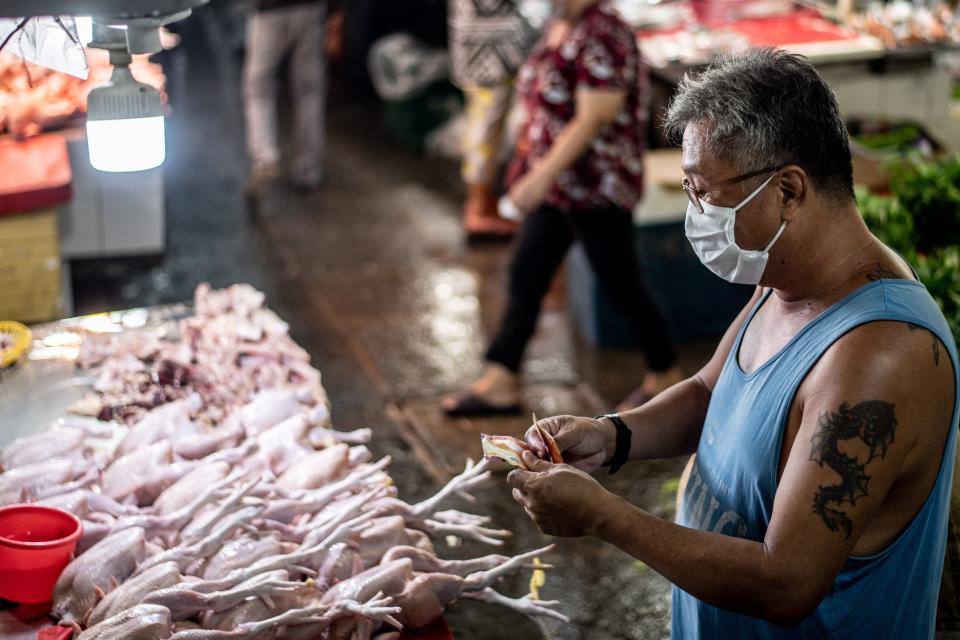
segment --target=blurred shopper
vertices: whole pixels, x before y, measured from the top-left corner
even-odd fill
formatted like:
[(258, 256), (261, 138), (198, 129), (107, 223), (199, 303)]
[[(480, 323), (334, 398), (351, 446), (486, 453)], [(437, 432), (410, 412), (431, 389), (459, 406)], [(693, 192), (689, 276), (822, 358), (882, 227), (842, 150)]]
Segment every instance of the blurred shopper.
[(278, 89), (283, 63), (288, 61), (293, 111), (293, 156), (289, 176), (292, 183), (302, 189), (313, 190), (322, 186), (324, 179), (326, 64), (324, 54), (324, 24), (327, 8), (326, 0), (256, 0), (254, 13), (248, 17), (246, 40), (246, 57), (243, 80), (248, 156), (252, 170), (244, 192), (253, 200), (262, 197), (279, 174), (280, 148), (278, 129)]
[(520, 70), (517, 89), (525, 113), (515, 157), (508, 171), (509, 199), (517, 209), (526, 214), (510, 269), (509, 301), (503, 322), (486, 355), (488, 365), (482, 376), (466, 390), (443, 399), (443, 408), (449, 415), (474, 415), (518, 412), (521, 388), (518, 372), (523, 352), (535, 328), (543, 296), (572, 243), (580, 241), (604, 292), (635, 328), (649, 367), (641, 388), (651, 397), (681, 379), (674, 348), (661, 314), (643, 284), (633, 243), (632, 211), (641, 197), (644, 138), (646, 127), (646, 80), (634, 35), (607, 3), (596, 0), (558, 0), (559, 16), (547, 24), (544, 35)]
[(513, 103), (514, 76), (535, 38), (535, 32), (517, 8), (517, 0), (450, 0), (448, 8), (449, 45), (452, 58), (454, 81), (465, 93), (467, 125), (464, 132), (462, 174), (468, 193), (463, 213), (465, 230), (469, 236), (511, 236), (515, 230), (515, 223), (500, 218), (497, 212), (495, 185), (498, 175), (507, 117)]

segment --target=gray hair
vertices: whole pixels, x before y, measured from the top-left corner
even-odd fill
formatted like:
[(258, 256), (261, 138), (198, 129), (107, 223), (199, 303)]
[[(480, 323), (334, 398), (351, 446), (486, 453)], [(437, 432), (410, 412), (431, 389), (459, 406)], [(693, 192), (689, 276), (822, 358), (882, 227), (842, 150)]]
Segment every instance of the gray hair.
[(852, 165), (847, 131), (833, 92), (816, 70), (804, 57), (769, 48), (756, 48), (739, 55), (722, 58), (699, 75), (687, 74), (680, 83), (679, 88), (664, 117), (664, 126), (669, 140), (678, 145), (689, 123), (705, 124), (708, 129), (706, 146), (710, 152), (744, 172), (794, 163), (804, 169), (817, 189), (842, 201), (853, 199)]

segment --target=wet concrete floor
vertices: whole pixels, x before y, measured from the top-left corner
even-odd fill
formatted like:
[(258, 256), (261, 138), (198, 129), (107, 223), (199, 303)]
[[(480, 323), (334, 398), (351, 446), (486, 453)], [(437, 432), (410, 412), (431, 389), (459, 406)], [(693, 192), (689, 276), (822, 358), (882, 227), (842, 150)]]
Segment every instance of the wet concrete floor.
[[(398, 150), (381, 130), (379, 108), (332, 93), (329, 114), (328, 182), (324, 190), (304, 196), (279, 186), (254, 220), (246, 215), (239, 189), (246, 174), (236, 59), (209, 45), (220, 36), (196, 18), (184, 25), (186, 46), (166, 59), (173, 113), (169, 119), (167, 178), (168, 251), (159, 259), (78, 263), (73, 267), (77, 313), (187, 300), (196, 284), (205, 280), (217, 287), (246, 281), (266, 292), (270, 306), (289, 322), (295, 339), (311, 353), (332, 399), (335, 425), (343, 430), (366, 425), (375, 428), (375, 453), (394, 457), (391, 472), (403, 497), (413, 502), (436, 491), (439, 477), (460, 465), (466, 456), (479, 457), (479, 432), (518, 433), (528, 421), (444, 421), (435, 408), (438, 397), (467, 383), (480, 371), (484, 346), (501, 313), (509, 244), (467, 246), (458, 220), (462, 189), (455, 164)], [(510, 496), (501, 473), (477, 494), (477, 503), (452, 505), (492, 516), (495, 525), (515, 532), (503, 550), (513, 554), (556, 541), (558, 550), (543, 560), (554, 565), (541, 596), (560, 600), (573, 623), (533, 622), (501, 607), (462, 601), (446, 614), (457, 638), (474, 640), (546, 638), (571, 639), (656, 639), (669, 637), (669, 584), (660, 575), (614, 548), (591, 539), (553, 540), (539, 534)], [(641, 378), (644, 366), (638, 353), (591, 348), (569, 326), (561, 285), (548, 301), (525, 368), (529, 403), (542, 416), (563, 411), (594, 412), (610, 407)], [(631, 465), (615, 477), (598, 476), (609, 488), (655, 514), (670, 518), (682, 459)], [(710, 344), (683, 345), (683, 365), (689, 372), (709, 355)], [(463, 557), (491, 552), (473, 542), (450, 550), (438, 542), (441, 555)], [(516, 598), (526, 593), (528, 575), (500, 584), (501, 591)], [(423, 458), (432, 456), (439, 462), (431, 466)]]

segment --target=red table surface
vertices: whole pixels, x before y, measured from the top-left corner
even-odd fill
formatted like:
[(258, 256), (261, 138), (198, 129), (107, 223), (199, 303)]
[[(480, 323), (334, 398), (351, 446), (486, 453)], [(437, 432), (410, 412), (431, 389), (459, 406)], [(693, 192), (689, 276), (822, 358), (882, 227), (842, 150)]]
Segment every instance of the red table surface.
[[(814, 10), (802, 9), (788, 15), (733, 20), (712, 25), (712, 29), (732, 31), (745, 36), (753, 46), (777, 46), (818, 42), (850, 41), (858, 39), (858, 35), (825, 19)], [(645, 36), (667, 35), (687, 30), (686, 25), (665, 29), (640, 30), (639, 34), (641, 38)]]
[(415, 629), (405, 630), (401, 633), (400, 640), (453, 640), (453, 634), (444, 618), (440, 617), (430, 624), (419, 629)]
[(745, 36), (754, 46), (770, 46), (822, 42), (847, 41), (859, 39), (857, 35), (848, 31), (810, 11), (802, 11), (791, 15), (739, 20), (729, 25), (729, 29)]
[(0, 138), (0, 215), (22, 212), (59, 205), (70, 200), (72, 176), (66, 142), (62, 136), (55, 134), (47, 134), (33, 137), (22, 141), (11, 138)]

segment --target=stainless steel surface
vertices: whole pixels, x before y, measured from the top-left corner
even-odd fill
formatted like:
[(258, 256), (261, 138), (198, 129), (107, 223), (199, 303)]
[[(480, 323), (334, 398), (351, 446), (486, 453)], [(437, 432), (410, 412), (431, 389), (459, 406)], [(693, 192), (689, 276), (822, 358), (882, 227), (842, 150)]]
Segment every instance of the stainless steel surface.
[(128, 325), (135, 316), (138, 325), (143, 321), (142, 327), (123, 330), (145, 330), (174, 322), (188, 314), (190, 308), (182, 303), (69, 319), (33, 326), (34, 348), (16, 366), (0, 371), (0, 448), (20, 437), (39, 432), (67, 413), (67, 408), (90, 391), (94, 378), (90, 371), (78, 368), (72, 359), (60, 358), (37, 359), (43, 354), (43, 341), (52, 335), (75, 331), (91, 318), (109, 321), (119, 328), (127, 318)]
[(0, 371), (0, 448), (20, 437), (41, 431), (66, 413), (66, 407), (86, 393), (92, 380), (89, 374), (76, 368), (72, 362), (56, 360), (33, 362), (28, 361), (9, 370)]

